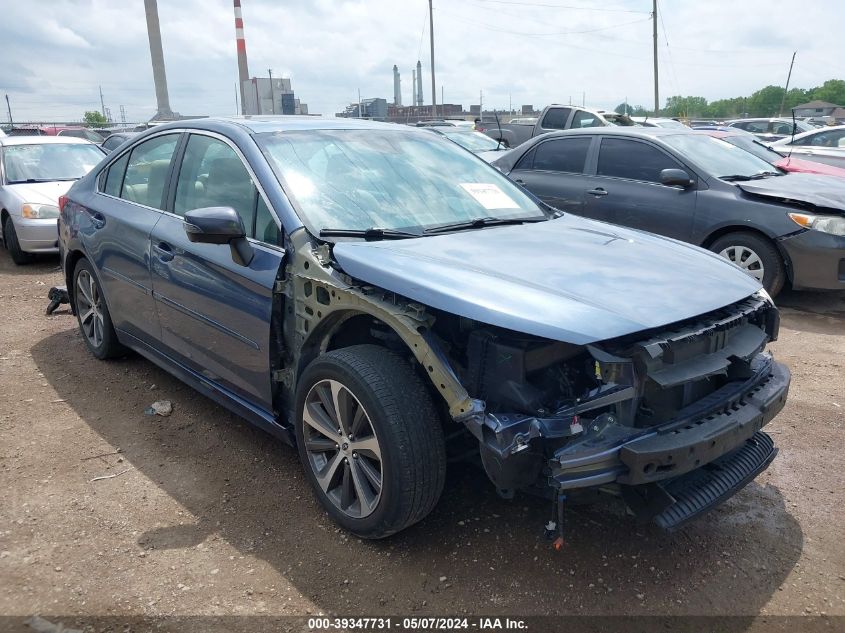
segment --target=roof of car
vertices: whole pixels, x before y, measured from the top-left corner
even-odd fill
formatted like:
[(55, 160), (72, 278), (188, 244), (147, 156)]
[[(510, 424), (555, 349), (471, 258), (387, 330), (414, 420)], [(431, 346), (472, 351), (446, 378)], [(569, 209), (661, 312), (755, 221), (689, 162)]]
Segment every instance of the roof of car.
[(92, 142), (82, 138), (70, 136), (56, 136), (34, 135), (32, 136), (8, 136), (0, 137), (0, 145), (4, 146), (19, 145), (56, 144), (83, 144), (94, 145)]
[(182, 128), (213, 129), (229, 125), (234, 125), (244, 128), (253, 133), (264, 133), (305, 130), (336, 129), (376, 129), (395, 130), (400, 129), (409, 130), (411, 127), (354, 118), (326, 117), (302, 115), (281, 115), (279, 116), (248, 116), (212, 117), (197, 119), (176, 121), (154, 128), (158, 131), (167, 128)]
[(586, 134), (615, 135), (638, 137), (642, 137), (646, 136), (651, 137), (693, 133), (694, 131), (690, 129), (653, 127), (625, 126), (612, 126), (592, 127), (564, 130), (548, 133), (543, 135), (544, 137), (555, 136), (559, 135), (564, 136)]

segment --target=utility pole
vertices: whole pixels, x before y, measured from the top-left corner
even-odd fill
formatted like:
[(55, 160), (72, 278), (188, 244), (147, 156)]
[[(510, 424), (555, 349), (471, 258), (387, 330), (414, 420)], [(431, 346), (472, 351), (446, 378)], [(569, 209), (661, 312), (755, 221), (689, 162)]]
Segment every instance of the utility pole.
[(275, 107), (275, 99), (273, 87), (272, 70), (268, 68), (268, 72), (270, 83), (270, 89), (272, 109), (271, 111), (274, 115), (276, 114)]
[(586, 95), (585, 91), (583, 92), (582, 93), (582, 107), (585, 107), (585, 103), (586, 99), (585, 95)]
[(658, 54), (657, 15), (657, 0), (653, 0), (653, 11), (652, 15), (653, 21), (653, 49), (654, 95), (654, 116), (659, 116), (659, 108), (660, 110), (659, 97)]
[(360, 89), (358, 89), (358, 118), (362, 118), (363, 115), (362, 110), (361, 97), (360, 93)]
[(778, 114), (779, 117), (782, 116), (782, 112), (784, 108), (785, 101), (791, 77), (791, 74), (797, 52), (796, 50), (793, 54), (789, 69), (786, 85)]
[(513, 114), (512, 105), (512, 97), (510, 92), (509, 94), (509, 114)]
[(104, 118), (106, 117), (106, 112), (105, 108), (104, 103), (102, 88), (103, 87), (99, 86), (99, 91), (101, 103), (101, 112)]
[(433, 23), (433, 15), (432, 0), (429, 0), (430, 26), (430, 45), (431, 67), (432, 102), (432, 117), (436, 119), (436, 92), (435, 75), (434, 46)]
[(6, 93), (5, 98), (7, 104), (7, 108), (10, 126), (13, 126), (13, 122), (8, 93), (7, 95)]

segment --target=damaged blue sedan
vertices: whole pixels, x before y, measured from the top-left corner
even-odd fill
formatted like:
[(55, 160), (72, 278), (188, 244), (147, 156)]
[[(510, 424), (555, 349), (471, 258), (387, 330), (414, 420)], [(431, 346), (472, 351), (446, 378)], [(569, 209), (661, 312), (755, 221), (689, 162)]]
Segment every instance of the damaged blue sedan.
[(733, 495), (767, 467), (778, 451), (762, 428), (784, 407), (791, 375), (764, 348), (778, 335), (779, 313), (759, 283), (719, 255), (672, 240), (559, 212), (525, 192), (473, 154), (426, 130), (354, 120), (287, 117), (212, 119), (176, 122), (151, 129), (110, 154), (60, 200), (60, 256), (82, 337), (93, 355), (103, 360), (134, 350), (256, 425), (297, 446), (307, 479), (321, 505), (342, 527), (364, 538), (384, 538), (425, 518), (442, 495), (448, 459), (463, 458), (478, 462), (502, 497), (528, 493), (549, 497), (561, 517), (567, 503), (615, 495), (640, 519), (673, 529)]

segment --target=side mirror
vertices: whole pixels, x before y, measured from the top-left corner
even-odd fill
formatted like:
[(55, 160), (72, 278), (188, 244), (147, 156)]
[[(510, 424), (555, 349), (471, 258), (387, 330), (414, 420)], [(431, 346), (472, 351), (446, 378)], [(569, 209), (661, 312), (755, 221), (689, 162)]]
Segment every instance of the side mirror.
[(693, 180), (685, 170), (672, 168), (674, 169), (665, 169), (660, 172), (660, 183), (667, 186), (679, 186), (683, 188), (687, 188), (693, 184)]
[(253, 248), (246, 239), (246, 232), (240, 215), (230, 207), (206, 207), (186, 212), (183, 226), (189, 241), (196, 243), (202, 243), (222, 245), (229, 244), (231, 248), (233, 258), (236, 263), (246, 266), (251, 262), (254, 255)]

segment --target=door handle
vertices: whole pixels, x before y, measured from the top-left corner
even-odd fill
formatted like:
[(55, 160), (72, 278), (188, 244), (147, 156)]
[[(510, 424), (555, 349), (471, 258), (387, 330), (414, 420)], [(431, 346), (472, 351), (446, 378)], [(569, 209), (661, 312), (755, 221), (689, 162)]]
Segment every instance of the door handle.
[(174, 258), (174, 254), (172, 249), (170, 245), (165, 242), (159, 242), (155, 244), (154, 243), (153, 247), (157, 254), (159, 260), (163, 262), (169, 262)]
[(524, 185), (525, 184), (523, 180), (521, 179), (515, 179), (514, 182), (520, 185)]
[(586, 191), (589, 194), (597, 197), (609, 195), (608, 194), (608, 192), (604, 189), (600, 187), (595, 189)]

